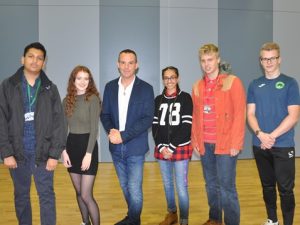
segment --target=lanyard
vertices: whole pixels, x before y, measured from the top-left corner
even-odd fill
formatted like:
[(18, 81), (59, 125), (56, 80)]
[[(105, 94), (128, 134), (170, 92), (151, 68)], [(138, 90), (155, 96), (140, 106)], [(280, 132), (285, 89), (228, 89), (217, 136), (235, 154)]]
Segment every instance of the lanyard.
[(41, 84), (41, 80), (39, 78), (37, 85), (37, 87), (35, 93), (34, 98), (31, 99), (30, 88), (30, 86), (27, 81), (27, 92), (29, 104), (29, 109), (31, 113), (31, 108), (34, 103), (35, 103), (39, 89)]

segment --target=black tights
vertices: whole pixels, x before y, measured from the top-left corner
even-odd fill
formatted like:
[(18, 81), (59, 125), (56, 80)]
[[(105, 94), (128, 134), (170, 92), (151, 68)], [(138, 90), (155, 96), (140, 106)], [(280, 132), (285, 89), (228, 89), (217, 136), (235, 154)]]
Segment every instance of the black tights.
[(93, 188), (95, 179), (95, 175), (85, 175), (73, 173), (69, 173), (74, 187), (76, 192), (76, 196), (78, 204), (82, 217), (82, 219), (84, 223), (88, 223), (90, 218), (93, 225), (100, 225), (100, 217), (99, 208), (93, 196)]

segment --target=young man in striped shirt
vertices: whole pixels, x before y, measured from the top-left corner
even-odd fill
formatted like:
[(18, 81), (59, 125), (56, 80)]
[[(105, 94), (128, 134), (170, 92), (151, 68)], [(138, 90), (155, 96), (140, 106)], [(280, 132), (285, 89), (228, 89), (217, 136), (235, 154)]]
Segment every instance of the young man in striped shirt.
[(206, 44), (200, 48), (199, 53), (200, 64), (204, 74), (203, 78), (195, 83), (192, 91), (193, 107), (192, 140), (192, 145), (195, 151), (200, 153), (208, 200), (209, 208), (209, 220), (202, 225), (222, 225), (222, 212), (224, 212), (224, 221), (226, 225), (238, 225), (240, 222), (240, 210), (236, 186), (236, 167), (238, 155), (243, 146), (245, 129), (245, 115), (246, 111), (245, 92), (241, 80), (237, 77), (233, 75), (220, 72), (220, 59), (218, 47), (212, 44)]

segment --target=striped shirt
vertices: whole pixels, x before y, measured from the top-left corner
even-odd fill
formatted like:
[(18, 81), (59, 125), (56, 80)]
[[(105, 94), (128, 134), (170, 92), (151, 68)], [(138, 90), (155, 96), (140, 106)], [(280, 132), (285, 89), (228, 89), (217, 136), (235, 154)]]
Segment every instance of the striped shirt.
[(216, 143), (217, 136), (216, 135), (217, 132), (216, 127), (216, 119), (215, 98), (215, 90), (218, 80), (218, 76), (217, 78), (212, 80), (205, 76), (205, 82), (204, 99), (203, 104), (204, 102), (203, 116), (203, 120), (204, 128), (203, 126), (204, 136), (204, 142), (209, 143)]

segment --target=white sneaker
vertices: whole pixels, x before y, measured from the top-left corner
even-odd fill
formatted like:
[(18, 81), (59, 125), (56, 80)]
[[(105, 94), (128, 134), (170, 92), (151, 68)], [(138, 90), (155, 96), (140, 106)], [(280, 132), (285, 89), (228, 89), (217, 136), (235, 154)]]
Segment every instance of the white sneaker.
[(277, 222), (273, 222), (272, 220), (268, 219), (267, 220), (263, 225), (279, 225), (279, 224), (278, 220)]

